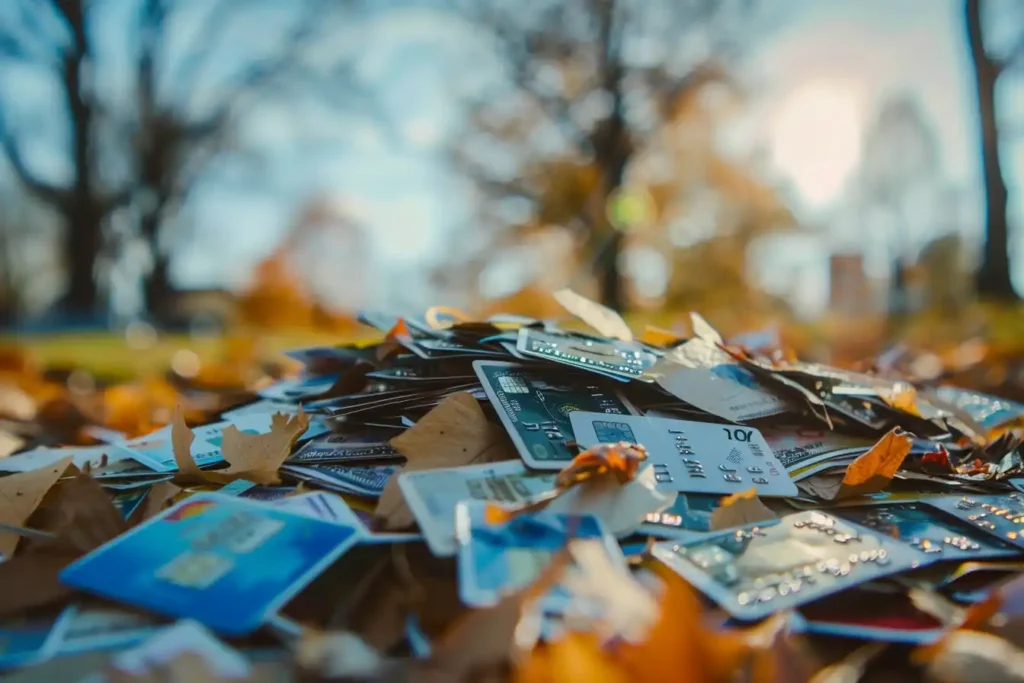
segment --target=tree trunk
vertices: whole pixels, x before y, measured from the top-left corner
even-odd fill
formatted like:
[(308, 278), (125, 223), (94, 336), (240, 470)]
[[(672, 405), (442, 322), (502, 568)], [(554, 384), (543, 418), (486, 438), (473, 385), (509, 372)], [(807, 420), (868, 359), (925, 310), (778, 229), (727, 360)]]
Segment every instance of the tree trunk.
[(978, 293), (981, 298), (1009, 301), (1018, 299), (1012, 284), (1009, 256), (1009, 229), (1007, 212), (1008, 192), (1002, 172), (999, 154), (999, 137), (995, 98), (996, 83), (1001, 66), (986, 53), (981, 22), (980, 0), (965, 0), (965, 16), (968, 40), (975, 77), (978, 103), (980, 141), (985, 189), (986, 213), (986, 228), (982, 261), (976, 279)]
[(172, 289), (170, 281), (170, 264), (168, 258), (154, 253), (154, 266), (143, 283), (146, 312), (157, 321), (164, 322), (169, 313), (169, 304), (172, 293)]
[(64, 313), (82, 320), (91, 320), (99, 310), (100, 295), (95, 272), (96, 260), (102, 246), (102, 217), (88, 200), (84, 205), (74, 202), (79, 208), (67, 217), (67, 234), (64, 241), (64, 260), (68, 275), (67, 288), (61, 302), (61, 307)]
[(93, 111), (84, 91), (83, 68), (88, 59), (89, 47), (85, 24), (85, 6), (80, 0), (62, 6), (72, 34), (72, 43), (64, 57), (63, 68), (63, 92), (71, 123), (71, 140), (75, 177), (65, 212), (67, 234), (64, 241), (65, 265), (68, 271), (68, 288), (62, 300), (62, 308), (66, 314), (88, 320), (99, 311), (100, 294), (96, 279), (95, 265), (102, 248), (104, 211), (96, 194), (91, 157), (90, 139), (92, 126)]

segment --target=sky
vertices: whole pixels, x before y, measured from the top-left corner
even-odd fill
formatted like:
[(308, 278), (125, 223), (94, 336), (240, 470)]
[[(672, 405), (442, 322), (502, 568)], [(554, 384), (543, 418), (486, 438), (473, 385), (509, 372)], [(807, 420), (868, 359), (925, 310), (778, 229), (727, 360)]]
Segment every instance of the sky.
[[(360, 65), (363, 75), (376, 84), (389, 124), (358, 118), (340, 119), (320, 102), (278, 98), (258, 108), (238, 134), (251, 148), (268, 153), (271, 165), (238, 164), (198, 190), (185, 217), (192, 227), (175, 260), (174, 275), (181, 286), (244, 286), (254, 265), (274, 250), (304, 202), (321, 196), (364, 227), (369, 253), (340, 249), (306, 249), (304, 265), (336, 303), (346, 306), (421, 306), (434, 303), (426, 279), (428, 269), (442, 261), (447, 243), (472, 216), (464, 183), (447, 172), (442, 149), (447, 137), (459, 134), (456, 92), (493, 73), (494, 64), (472, 29), (432, 10), (415, 9), (370, 16), (357, 30), (368, 49)], [(789, 297), (808, 316), (822, 310), (828, 295), (827, 253), (834, 250), (864, 249), (863, 229), (844, 214), (843, 199), (858, 165), (862, 133), (883, 99), (893, 92), (907, 92), (918, 99), (938, 135), (942, 172), (964, 202), (964, 236), (976, 242), (982, 214), (971, 73), (963, 34), (961, 0), (775, 0), (769, 3), (777, 19), (753, 42), (743, 75), (752, 88), (751, 109), (735, 126), (734, 143), (766, 146), (775, 178), (789, 190), (808, 233), (763, 246), (755, 273), (766, 288)], [(1024, 137), (1003, 151), (1017, 216), (1024, 176)], [(871, 274), (885, 273), (885, 245), (868, 244), (865, 250)], [(1017, 285), (1024, 292), (1024, 242), (1015, 240)], [(49, 94), (26, 81), (23, 88), (42, 100)], [(1016, 121), (1024, 121), (1024, 99), (1015, 100)], [(42, 168), (51, 161), (41, 151), (36, 158)], [(366, 282), (354, 287), (352, 273)]]

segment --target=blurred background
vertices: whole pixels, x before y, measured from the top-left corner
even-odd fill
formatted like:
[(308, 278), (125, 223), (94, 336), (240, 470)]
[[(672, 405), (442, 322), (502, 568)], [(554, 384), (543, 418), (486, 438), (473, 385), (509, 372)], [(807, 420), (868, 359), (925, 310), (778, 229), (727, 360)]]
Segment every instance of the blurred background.
[(367, 335), (352, 316), (361, 307), (413, 312), (440, 303), (474, 314), (512, 312), (544, 317), (562, 315), (549, 291), (567, 286), (625, 312), (632, 323), (678, 329), (691, 309), (731, 334), (770, 326), (802, 354), (835, 362), (868, 357), (897, 340), (938, 353), (977, 354), (980, 342), (1013, 356), (1024, 337), (1017, 292), (1024, 291), (1024, 50), (1024, 3), (1016, 0), (322, 0), (5, 0), (0, 3), (0, 316), (7, 341), (35, 349), (49, 362), (117, 364), (172, 364), (181, 375), (198, 374), (213, 348), (267, 340), (282, 346)]

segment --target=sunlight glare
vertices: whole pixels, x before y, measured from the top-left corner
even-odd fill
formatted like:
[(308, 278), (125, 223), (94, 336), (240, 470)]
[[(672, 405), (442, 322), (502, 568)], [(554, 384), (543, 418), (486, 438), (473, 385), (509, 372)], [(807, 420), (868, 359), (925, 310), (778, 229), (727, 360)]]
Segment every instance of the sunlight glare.
[(819, 207), (835, 199), (850, 175), (859, 164), (863, 121), (860, 114), (858, 98), (854, 88), (842, 83), (823, 81), (809, 83), (795, 90), (785, 98), (771, 122), (772, 153), (775, 166), (790, 178), (808, 206)]

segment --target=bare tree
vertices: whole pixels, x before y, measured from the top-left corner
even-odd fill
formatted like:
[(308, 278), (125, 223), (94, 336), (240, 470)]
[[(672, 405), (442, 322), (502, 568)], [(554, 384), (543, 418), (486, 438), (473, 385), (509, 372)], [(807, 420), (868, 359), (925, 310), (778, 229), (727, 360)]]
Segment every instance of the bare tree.
[(978, 108), (978, 133), (982, 159), (986, 209), (986, 228), (982, 262), (976, 277), (979, 296), (997, 300), (1016, 300), (1017, 296), (1012, 283), (1009, 254), (1008, 192), (1000, 161), (1000, 132), (996, 93), (997, 82), (1004, 73), (1024, 63), (1024, 29), (1024, 14), (1021, 3), (1013, 3), (1009, 9), (1012, 16), (1000, 19), (1001, 24), (1019, 28), (1017, 34), (1008, 41), (1009, 45), (998, 53), (994, 47), (987, 44), (986, 11), (993, 5), (977, 0), (964, 0), (965, 25), (975, 79)]
[[(356, 3), (325, 0), (217, 0), (207, 3), (190, 3), (179, 0), (136, 0), (128, 6), (123, 48), (131, 61), (128, 73), (102, 48), (101, 25), (113, 20), (114, 4), (85, 0), (13, 0), (0, 11), (0, 66), (31, 71), (50, 80), (62, 97), (61, 126), (70, 138), (65, 151), (71, 170), (71, 180), (63, 183), (32, 163), (30, 151), (39, 134), (31, 125), (32, 115), (15, 117), (15, 93), (0, 91), (0, 144), (21, 183), (37, 199), (55, 208), (66, 224), (64, 259), (68, 275), (63, 305), (66, 311), (89, 316), (102, 308), (102, 286), (95, 268), (104, 249), (115, 254), (126, 237), (143, 239), (152, 253), (152, 268), (145, 282), (146, 304), (155, 313), (170, 291), (170, 242), (166, 231), (210, 161), (232, 146), (234, 130), (242, 117), (277, 85), (285, 87), (307, 78), (313, 88), (347, 89), (356, 86), (349, 58), (311, 64), (306, 55), (329, 38), (329, 18), (344, 16)], [(111, 213), (122, 206), (130, 210), (130, 235), (117, 234), (109, 227)], [(255, 28), (252, 24), (261, 11), (278, 13)], [(248, 40), (239, 40), (240, 25), (250, 21)]]
[(612, 226), (607, 214), (608, 201), (624, 183), (630, 161), (645, 139), (661, 127), (670, 116), (680, 93), (694, 88), (695, 83), (719, 77), (718, 64), (736, 54), (742, 32), (738, 29), (753, 2), (708, 0), (574, 0), (509, 3), (498, 0), (469, 1), (467, 14), (476, 25), (490, 32), (511, 88), (486, 92), (476, 104), (471, 118), (477, 135), (467, 135), (454, 158), (488, 195), (537, 208), (543, 201), (542, 173), (531, 172), (559, 164), (595, 167), (598, 173), (588, 194), (587, 211), (570, 220), (586, 237), (595, 267), (602, 302), (621, 311), (627, 304), (619, 265), (625, 242), (624, 234)]

